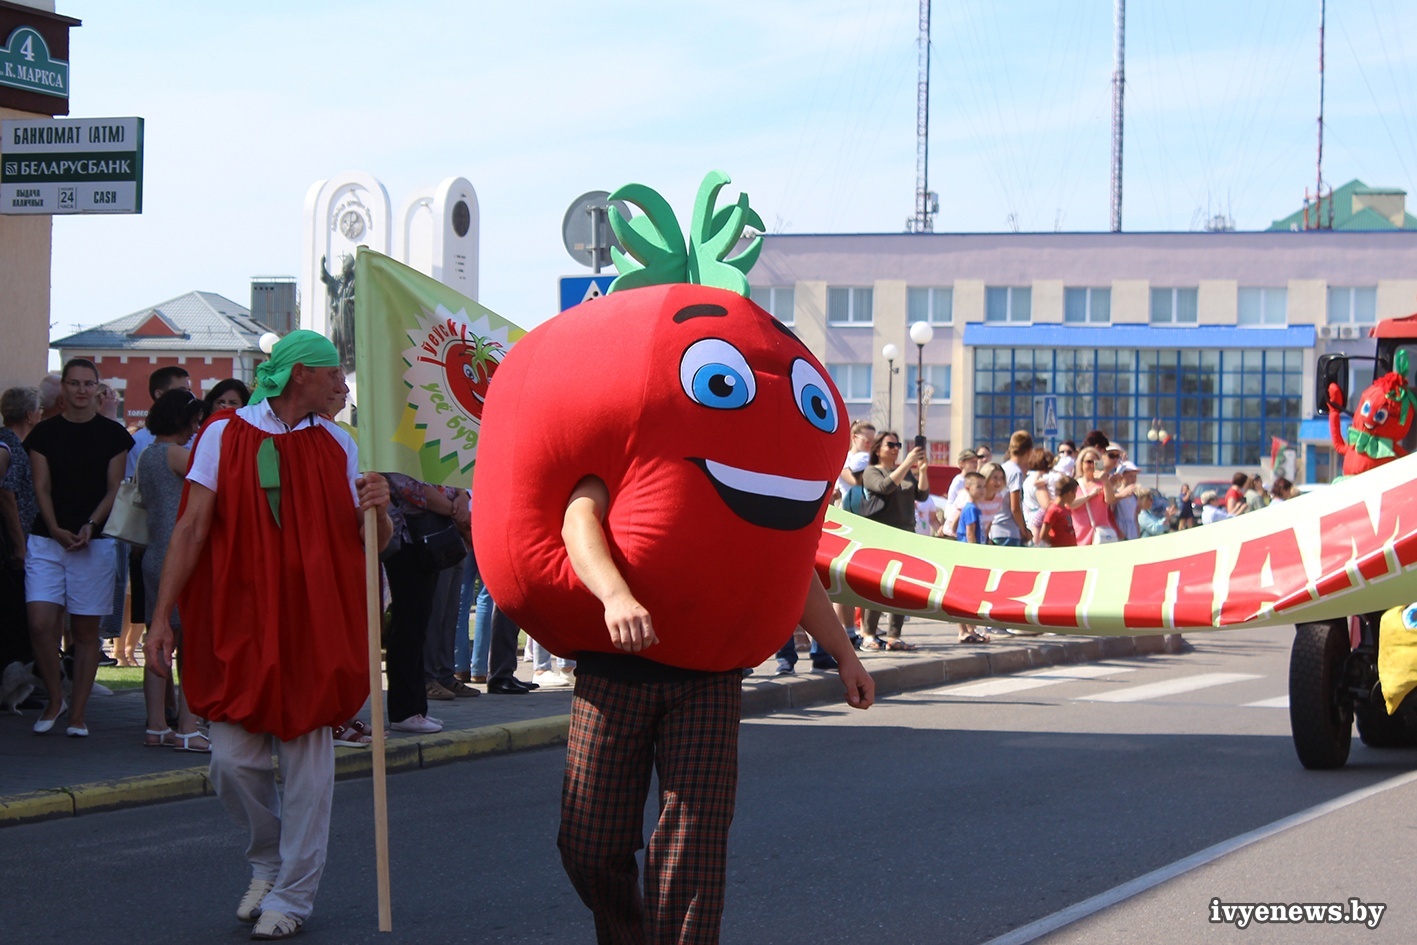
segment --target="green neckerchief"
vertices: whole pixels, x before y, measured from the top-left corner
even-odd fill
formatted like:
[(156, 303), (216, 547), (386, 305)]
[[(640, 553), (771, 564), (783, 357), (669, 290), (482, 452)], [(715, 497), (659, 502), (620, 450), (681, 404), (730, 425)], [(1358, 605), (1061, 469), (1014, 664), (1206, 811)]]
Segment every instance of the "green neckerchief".
[(1398, 458), (1398, 454), (1394, 451), (1394, 441), (1390, 438), (1379, 436), (1359, 430), (1356, 426), (1350, 426), (1348, 432), (1348, 443), (1359, 453), (1378, 460)]

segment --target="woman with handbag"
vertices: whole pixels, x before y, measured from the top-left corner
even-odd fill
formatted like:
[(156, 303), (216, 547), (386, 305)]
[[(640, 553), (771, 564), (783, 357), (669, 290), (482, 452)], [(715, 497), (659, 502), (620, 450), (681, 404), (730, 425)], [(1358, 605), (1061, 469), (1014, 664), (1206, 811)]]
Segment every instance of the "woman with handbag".
[[(863, 472), (865, 495), (862, 505), (863, 513), (875, 521), (908, 531), (915, 531), (915, 503), (928, 496), (928, 470), (924, 450), (919, 447), (912, 448), (902, 458), (903, 444), (899, 435), (891, 430), (877, 435), (872, 444), (869, 458), (870, 464)], [(916, 648), (900, 639), (904, 618), (902, 614), (891, 614), (886, 640), (882, 643), (877, 634), (881, 611), (866, 610), (862, 648), (872, 650), (911, 650)]]
[(1101, 451), (1091, 446), (1082, 449), (1077, 458), (1077, 478), (1079, 485), (1076, 496), (1069, 504), (1078, 546), (1118, 541), (1118, 536), (1111, 522), (1110, 508), (1116, 501), (1112, 479), (1105, 473)]
[(391, 619), (385, 639), (389, 729), (422, 735), (442, 731), (442, 720), (428, 716), (428, 699), (450, 700), (458, 696), (480, 694), (456, 679), (453, 689), (425, 678), (425, 649), (438, 581), (444, 570), (460, 562), (467, 553), (451, 516), (460, 490), (445, 490), (397, 473), (386, 473), (391, 492), (390, 512), (394, 525), (394, 539), (388, 548), (399, 547), (383, 560), (391, 598)]
[[(146, 416), (146, 427), (154, 439), (140, 456), (134, 476), (146, 513), (148, 540), (141, 559), (146, 625), (153, 624), (159, 582), (178, 512), (190, 458), (186, 445), (201, 425), (203, 405), (189, 390), (178, 388), (162, 394)], [(144, 687), (147, 721), (143, 744), (147, 747), (169, 747), (188, 752), (210, 753), (210, 745), (190, 710), (180, 685), (174, 684), (171, 676), (161, 677), (154, 673), (145, 673)], [(177, 716), (176, 731), (169, 727), (165, 717), (168, 687), (173, 685)], [(180, 617), (175, 607), (170, 619), (180, 660), (182, 637)]]

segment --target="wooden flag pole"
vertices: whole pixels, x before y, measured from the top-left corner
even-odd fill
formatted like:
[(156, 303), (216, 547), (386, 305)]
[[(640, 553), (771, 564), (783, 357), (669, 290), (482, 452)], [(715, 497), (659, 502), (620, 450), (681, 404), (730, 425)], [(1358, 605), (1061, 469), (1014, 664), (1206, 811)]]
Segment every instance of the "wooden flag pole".
[(382, 615), (377, 537), (377, 509), (367, 508), (364, 514), (364, 534), (367, 623), (372, 741), (374, 815), (378, 909), (378, 927), (381, 932), (392, 932), (391, 907), (391, 888), (389, 858), (383, 689), (381, 665), (381, 637)]

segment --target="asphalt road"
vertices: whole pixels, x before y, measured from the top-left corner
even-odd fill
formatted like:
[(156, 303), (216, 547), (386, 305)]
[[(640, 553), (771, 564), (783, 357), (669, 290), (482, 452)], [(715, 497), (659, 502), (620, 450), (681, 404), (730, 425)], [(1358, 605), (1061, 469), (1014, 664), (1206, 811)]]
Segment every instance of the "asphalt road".
[[(1218, 844), (1413, 771), (1417, 751), (1379, 752), (1355, 745), (1348, 767), (1336, 772), (1305, 772), (1294, 757), (1284, 705), (1290, 630), (1194, 635), (1195, 653), (1051, 669), (895, 696), (867, 712), (827, 708), (746, 721), (724, 943), (870, 942), (921, 943), (1045, 942), (1410, 942), (1417, 939), (1417, 910), (1399, 894), (1411, 888), (1417, 782), (1376, 793), (1186, 872), (1041, 937), (1035, 923)], [(332, 943), (591, 942), (592, 924), (561, 872), (554, 844), (563, 752), (550, 749), (391, 777), (394, 934), (376, 933), (369, 782), (340, 783), (329, 861), (316, 913), (301, 940)], [(246, 879), (239, 836), (215, 801), (208, 799), (0, 830), (0, 926), (8, 943), (244, 942), (247, 930), (231, 916)], [(1389, 903), (1377, 930), (1354, 925), (1210, 924), (1210, 902), (1342, 902)]]

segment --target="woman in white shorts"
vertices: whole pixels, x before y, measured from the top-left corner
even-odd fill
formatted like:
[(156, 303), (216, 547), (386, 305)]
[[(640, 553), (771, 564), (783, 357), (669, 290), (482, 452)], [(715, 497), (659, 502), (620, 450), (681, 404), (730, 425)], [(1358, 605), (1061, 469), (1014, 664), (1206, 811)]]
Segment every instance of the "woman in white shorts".
[[(101, 538), (102, 527), (112, 507), (133, 440), (122, 425), (97, 413), (95, 400), (100, 376), (93, 362), (75, 358), (66, 363), (61, 374), (65, 406), (63, 412), (36, 425), (26, 439), (39, 513), (27, 542), (26, 569), (26, 598), (37, 673), (48, 691), (49, 703), (34, 726), (35, 734), (48, 733), (66, 710), (70, 712), (67, 734), (75, 738), (89, 735), (84, 714), (99, 662), (99, 618), (112, 612), (116, 561), (113, 540)], [(71, 703), (63, 699), (60, 652), (64, 612), (68, 612), (74, 651)]]

